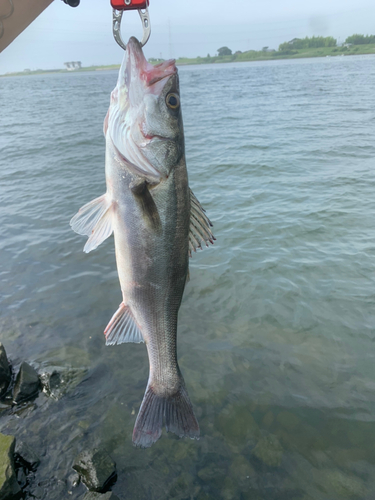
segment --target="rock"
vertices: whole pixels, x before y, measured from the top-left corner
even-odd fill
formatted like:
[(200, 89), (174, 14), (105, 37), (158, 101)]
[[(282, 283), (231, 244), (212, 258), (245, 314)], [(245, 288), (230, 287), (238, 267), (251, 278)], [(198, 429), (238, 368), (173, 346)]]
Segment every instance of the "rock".
[(183, 498), (196, 498), (200, 490), (200, 485), (194, 484), (195, 480), (195, 476), (184, 471), (181, 471), (176, 478), (169, 483), (169, 491), (168, 498), (174, 498), (172, 499)]
[(18, 460), (25, 465), (27, 469), (35, 471), (39, 464), (40, 464), (40, 460), (39, 456), (35, 453), (31, 447), (25, 443), (21, 441), (17, 441), (15, 449), (15, 455)]
[[(256, 479), (257, 475), (255, 471), (249, 461), (242, 455), (236, 455), (233, 460), (230, 467), (230, 475), (238, 482), (244, 480), (244, 482), (251, 482)], [(250, 479), (251, 481), (247, 481)]]
[(76, 459), (73, 468), (75, 470), (80, 474), (82, 482), (86, 485), (89, 490), (97, 492), (105, 492), (108, 488), (115, 480), (117, 476), (115, 463), (105, 451), (97, 449), (82, 452)]
[(205, 482), (214, 481), (221, 479), (226, 476), (226, 469), (223, 467), (212, 462), (205, 467), (199, 470), (197, 474), (200, 479)]
[(4, 395), (8, 388), (9, 384), (11, 380), (11, 371), (7, 357), (4, 347), (0, 341), (0, 396)]
[(41, 379), (43, 387), (43, 388), (48, 395), (53, 395), (56, 391), (61, 385), (61, 374), (56, 370), (55, 370), (50, 373), (46, 372), (42, 374)]
[(278, 438), (274, 435), (263, 432), (262, 436), (259, 440), (252, 453), (256, 457), (266, 465), (272, 467), (276, 467), (281, 465), (283, 450)]
[(205, 492), (202, 492), (198, 495), (197, 500), (217, 500), (217, 498), (216, 496), (212, 496), (209, 494)]
[(119, 498), (112, 492), (108, 492), (103, 494), (101, 493), (94, 492), (88, 491), (83, 498), (83, 500), (119, 500)]
[[(235, 455), (231, 463), (229, 470), (229, 475), (238, 489), (242, 493), (249, 491), (254, 491), (257, 487), (257, 474), (252, 466), (248, 460), (242, 455)], [(232, 497), (235, 498), (236, 496)]]
[(15, 446), (15, 438), (12, 436), (7, 436), (0, 433), (0, 496), (1, 500), (12, 500), (19, 497), (17, 496), (22, 492), (17, 482), (15, 473), (13, 457)]
[(263, 426), (268, 427), (270, 427), (274, 421), (274, 416), (272, 412), (270, 411), (268, 411), (263, 418), (262, 422)]
[(30, 399), (36, 395), (40, 387), (40, 381), (37, 373), (34, 368), (27, 363), (23, 362), (20, 367), (17, 377), (13, 393), (13, 401), (17, 404)]
[(78, 473), (76, 472), (74, 472), (68, 477), (67, 482), (70, 488), (75, 488), (79, 486), (80, 482), (80, 477)]
[(2, 401), (4, 402), (0, 402), (0, 415), (8, 410), (12, 409), (12, 403), (10, 401), (6, 400)]
[(21, 468), (17, 469), (16, 475), (18, 484), (21, 488), (25, 488), (25, 487), (27, 483), (27, 478), (24, 470), (21, 466)]
[(81, 381), (87, 371), (86, 369), (78, 369), (52, 366), (44, 369), (40, 376), (43, 391), (45, 394), (53, 399), (58, 400), (62, 398), (67, 392), (75, 388)]
[(366, 489), (361, 479), (350, 474), (345, 473), (339, 470), (324, 470), (322, 471), (318, 471), (314, 473), (314, 479), (323, 486), (323, 490), (331, 496), (339, 495), (342, 498), (350, 498), (354, 497), (359, 498), (364, 498), (367, 493)]
[(294, 431), (296, 427), (300, 424), (300, 420), (297, 416), (290, 412), (285, 411), (281, 411), (277, 416), (277, 420), (283, 427), (289, 431)]
[(233, 405), (229, 404), (223, 409), (215, 419), (215, 426), (227, 443), (236, 446), (249, 446), (252, 441), (255, 444), (257, 437), (259, 437), (259, 428), (247, 406), (243, 405)]
[(28, 492), (31, 498), (36, 498), (34, 499), (41, 500), (43, 497), (45, 492), (44, 488), (38, 485), (33, 485), (35, 486), (30, 487)]

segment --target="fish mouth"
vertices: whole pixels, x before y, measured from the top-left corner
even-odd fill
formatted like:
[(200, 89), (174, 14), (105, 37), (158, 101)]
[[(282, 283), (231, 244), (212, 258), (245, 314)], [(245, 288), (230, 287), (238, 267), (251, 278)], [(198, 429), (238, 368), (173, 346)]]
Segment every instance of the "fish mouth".
[(150, 141), (157, 140), (164, 141), (173, 140), (173, 137), (169, 137), (163, 136), (156, 134), (150, 134), (145, 131), (141, 125), (139, 128), (142, 135), (146, 140), (147, 141), (152, 142)]
[(128, 42), (126, 51), (127, 55), (126, 73), (130, 76), (132, 73), (132, 68), (136, 68), (138, 74), (140, 79), (145, 82), (148, 87), (152, 87), (156, 84), (164, 80), (177, 73), (177, 68), (175, 64), (175, 60), (173, 59), (165, 61), (154, 66), (146, 60), (140, 43), (135, 37), (131, 37)]

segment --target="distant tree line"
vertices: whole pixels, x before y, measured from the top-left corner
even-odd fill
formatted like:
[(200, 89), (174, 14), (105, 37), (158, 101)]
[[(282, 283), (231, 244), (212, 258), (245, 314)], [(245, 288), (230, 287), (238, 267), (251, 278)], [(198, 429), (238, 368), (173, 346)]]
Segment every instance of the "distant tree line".
[[(276, 56), (293, 55), (298, 54), (298, 49), (307, 49), (337, 47), (337, 40), (331, 36), (326, 37), (320, 36), (311, 36), (313, 37), (297, 38), (281, 44), (280, 43), (278, 51), (270, 50), (268, 46), (263, 47), (259, 53), (272, 53)], [(368, 35), (354, 34), (347, 37), (344, 44), (360, 45), (365, 44), (375, 44), (375, 35)], [(241, 51), (238, 51), (233, 54), (232, 50), (225, 45), (217, 50), (217, 57), (231, 56), (233, 60), (246, 60), (246, 56), (241, 53)], [(207, 62), (212, 62), (216, 57), (216, 56), (212, 58), (208, 53), (207, 58), (203, 58)], [(341, 48), (333, 49), (333, 52), (348, 50), (346, 46)], [(249, 50), (245, 54), (253, 53), (253, 55), (257, 54), (257, 51)], [(200, 56), (198, 59), (202, 59)]]
[(367, 36), (359, 34), (354, 34), (346, 38), (345, 43), (349, 43), (354, 45), (371, 44), (375, 44), (375, 35), (367, 35)]
[(317, 36), (318, 37), (312, 36), (314, 37), (306, 37), (302, 39), (296, 38), (288, 42), (285, 42), (279, 45), (279, 51), (283, 51), (291, 49), (303, 49), (310, 48), (329, 47), (333, 47), (337, 46), (337, 40), (331, 36), (327, 37)]

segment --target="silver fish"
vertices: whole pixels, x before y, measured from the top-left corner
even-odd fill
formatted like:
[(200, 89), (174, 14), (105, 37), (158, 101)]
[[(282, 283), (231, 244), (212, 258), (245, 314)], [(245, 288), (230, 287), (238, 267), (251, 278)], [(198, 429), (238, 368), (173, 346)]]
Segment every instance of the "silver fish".
[(146, 60), (138, 40), (131, 37), (120, 70), (117, 84), (111, 95), (110, 106), (104, 122), (104, 133), (106, 140), (105, 170), (107, 191), (104, 195), (83, 206), (71, 221), (72, 230), (89, 237), (83, 251), (90, 252), (114, 232), (117, 265), (123, 300), (104, 332), (107, 346), (127, 342), (146, 342), (150, 367), (148, 384), (133, 431), (133, 442), (136, 446), (149, 447), (161, 436), (164, 419), (166, 429), (182, 437), (199, 438), (199, 427), (177, 361), (176, 342), (178, 313), (188, 275), (188, 256), (203, 244), (213, 243), (214, 237), (210, 228), (211, 224), (199, 202), (189, 187), (186, 167), (178, 74), (174, 59), (152, 67)]

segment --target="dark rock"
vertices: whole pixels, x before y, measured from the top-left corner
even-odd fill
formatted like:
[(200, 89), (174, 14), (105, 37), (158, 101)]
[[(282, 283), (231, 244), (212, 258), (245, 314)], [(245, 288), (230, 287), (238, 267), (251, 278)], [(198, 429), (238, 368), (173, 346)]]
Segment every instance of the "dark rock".
[(0, 496), (1, 500), (14, 500), (22, 492), (17, 482), (16, 477), (13, 458), (15, 446), (15, 437), (0, 434)]
[(68, 478), (67, 481), (69, 488), (75, 488), (79, 486), (80, 482), (80, 477), (78, 473), (77, 472), (73, 472)]
[(50, 375), (48, 381), (47, 387), (49, 392), (51, 392), (51, 393), (57, 389), (61, 384), (61, 374), (56, 371), (53, 371)]
[(43, 392), (49, 397), (56, 400), (60, 399), (69, 391), (74, 389), (81, 381), (87, 371), (86, 369), (76, 369), (52, 366), (44, 369), (40, 376)]
[(103, 494), (101, 493), (94, 492), (88, 491), (83, 498), (83, 500), (119, 500), (119, 498), (112, 492), (108, 492)]
[(0, 345), (0, 396), (2, 396), (7, 391), (9, 384), (11, 380), (11, 371), (5, 350), (1, 342)]
[(17, 470), (16, 475), (18, 484), (19, 484), (21, 488), (25, 488), (25, 487), (27, 483), (27, 479), (26, 474), (23, 468), (22, 467), (18, 469)]
[(108, 489), (110, 485), (114, 483), (117, 477), (116, 468), (116, 464), (106, 452), (98, 449), (91, 450), (82, 452), (76, 459), (73, 468), (75, 470), (80, 474), (82, 482), (86, 485), (89, 490), (97, 492), (104, 492)]
[(60, 399), (60, 389), (62, 381), (62, 375), (58, 369), (52, 368), (52, 369), (44, 371), (40, 374), (40, 378), (43, 392), (48, 396), (56, 400)]
[(39, 457), (30, 446), (25, 443), (21, 441), (17, 441), (15, 449), (15, 457), (19, 460), (21, 464), (25, 465), (27, 469), (35, 471), (40, 463), (40, 459)]
[(37, 485), (30, 487), (28, 493), (29, 493), (31, 498), (33, 498), (38, 499), (38, 500), (43, 498), (45, 491), (41, 486)]
[(21, 366), (17, 376), (13, 394), (13, 401), (18, 404), (19, 403), (28, 400), (32, 398), (37, 394), (40, 387), (40, 381), (37, 373), (34, 368), (24, 361)]
[(9, 401), (3, 400), (5, 401), (0, 402), (0, 416), (7, 411), (11, 409), (12, 409), (12, 403)]

